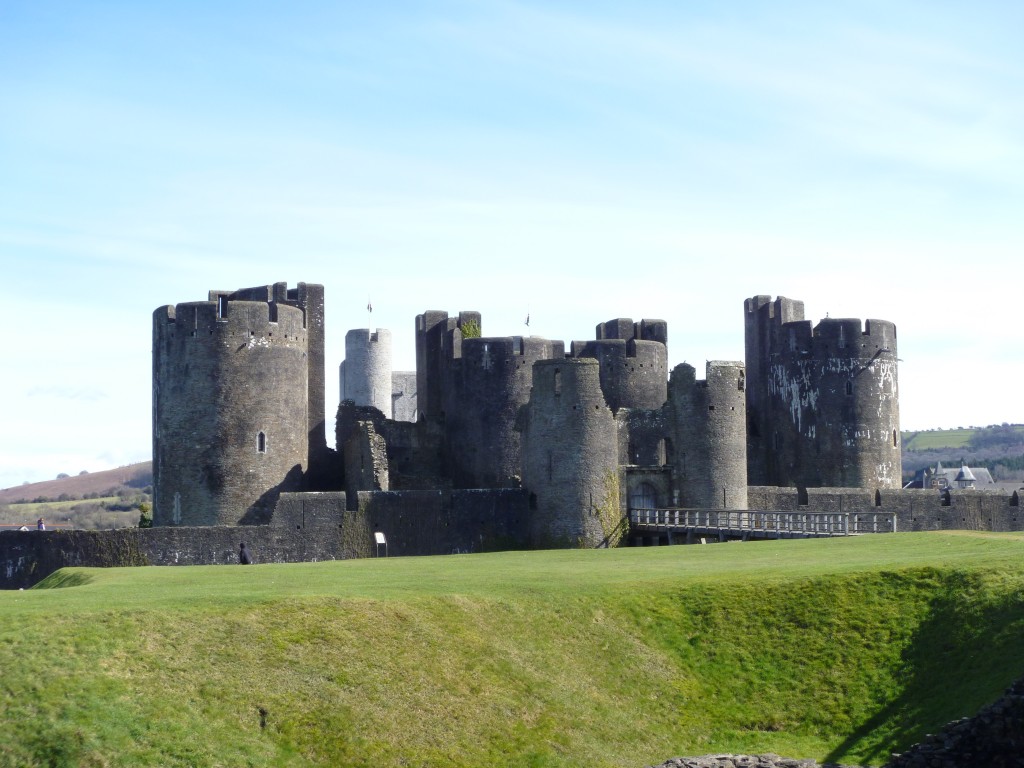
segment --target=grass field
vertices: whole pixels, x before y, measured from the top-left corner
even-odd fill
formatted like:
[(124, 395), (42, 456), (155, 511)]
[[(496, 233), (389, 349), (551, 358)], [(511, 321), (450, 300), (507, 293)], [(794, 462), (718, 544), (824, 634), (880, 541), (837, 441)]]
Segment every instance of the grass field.
[(915, 433), (905, 446), (905, 450), (912, 451), (919, 451), (967, 447), (976, 430), (969, 429), (956, 429), (925, 431)]
[(639, 549), (511, 553), (243, 567), (64, 569), (30, 591), (0, 593), (0, 766), (520, 765), (645, 766), (677, 755), (756, 751), (874, 765), (951, 719), (971, 714), (1024, 673), (1024, 535), (971, 533), (911, 533), (816, 541), (789, 541)]
[(67, 510), (79, 505), (88, 504), (115, 503), (121, 500), (116, 496), (109, 496), (85, 500), (81, 499), (62, 501), (13, 503), (7, 506), (7, 514), (20, 516), (28, 519), (37, 516), (40, 511), (59, 510)]

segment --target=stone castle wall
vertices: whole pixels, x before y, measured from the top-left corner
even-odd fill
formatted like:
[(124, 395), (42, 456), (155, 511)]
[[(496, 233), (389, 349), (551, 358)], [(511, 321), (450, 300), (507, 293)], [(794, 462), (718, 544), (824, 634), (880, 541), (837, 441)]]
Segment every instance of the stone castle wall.
[(0, 589), (28, 588), (62, 567), (113, 567), (151, 565), (237, 565), (239, 544), (244, 541), (258, 563), (311, 562), (376, 556), (373, 532), (385, 533), (389, 555), (434, 555), (528, 548), (528, 512), (525, 491), (514, 489), (495, 490), (425, 491), (358, 493), (357, 509), (347, 510), (345, 492), (304, 493), (281, 493), (270, 525), (133, 528), (102, 531), (0, 531)]
[(531, 337), (518, 337), (470, 338), (462, 341), (460, 358), (452, 362), (444, 398), (445, 458), (454, 486), (464, 488), (518, 487), (521, 470), (520, 434), (516, 429), (517, 412), (528, 401), (533, 379), (533, 365), (536, 361), (565, 357), (562, 343)]

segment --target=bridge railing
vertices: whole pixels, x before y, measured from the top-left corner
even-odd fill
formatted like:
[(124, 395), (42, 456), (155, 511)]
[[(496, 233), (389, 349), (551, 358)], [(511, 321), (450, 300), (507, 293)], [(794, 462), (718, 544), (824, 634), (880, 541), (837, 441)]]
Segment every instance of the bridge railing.
[(740, 532), (791, 533), (815, 536), (838, 536), (863, 533), (895, 532), (896, 523), (895, 513), (890, 512), (859, 513), (747, 510), (725, 510), (678, 508), (641, 508), (630, 510), (630, 521), (633, 526), (687, 529), (711, 529)]

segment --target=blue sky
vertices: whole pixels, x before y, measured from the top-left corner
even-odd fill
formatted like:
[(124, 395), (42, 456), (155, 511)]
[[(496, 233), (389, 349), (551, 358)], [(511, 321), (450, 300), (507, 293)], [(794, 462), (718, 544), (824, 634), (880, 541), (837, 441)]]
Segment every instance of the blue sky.
[(329, 414), (334, 410), (345, 330), (367, 326), (366, 302), (373, 298), (372, 325), (393, 330), (397, 369), (414, 366), (413, 317), (426, 309), (482, 311), (485, 336), (529, 333), (567, 341), (592, 338), (595, 324), (617, 316), (661, 318), (669, 322), (670, 363), (743, 358), (742, 300), (760, 293), (804, 299), (809, 317), (878, 317), (898, 326), (902, 425), (906, 430), (1024, 421), (1024, 363), (1018, 274), (1024, 240), (1024, 4), (995, 2), (589, 3), (477, 2), (399, 3), (158, 3), (11, 1), (0, 4), (0, 262), (7, 295), (0, 420), (0, 488), (149, 458), (151, 314), (159, 305), (204, 299), (207, 291), (286, 281), (323, 282), (327, 301)]

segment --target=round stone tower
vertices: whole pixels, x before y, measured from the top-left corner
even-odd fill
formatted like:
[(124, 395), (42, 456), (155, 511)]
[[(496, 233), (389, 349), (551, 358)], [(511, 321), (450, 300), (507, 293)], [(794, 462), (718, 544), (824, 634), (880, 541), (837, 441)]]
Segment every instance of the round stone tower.
[(745, 408), (745, 366), (739, 362), (710, 361), (706, 365), (706, 380), (695, 380), (695, 368), (684, 363), (672, 370), (667, 411), (670, 416), (669, 428), (673, 443), (670, 459), (681, 506), (717, 509), (747, 509), (746, 421)]
[(571, 357), (589, 357), (600, 361), (600, 375), (602, 390), (608, 406), (617, 413), (620, 408), (643, 409), (661, 408), (667, 398), (667, 322), (660, 320), (645, 320), (635, 323), (630, 318), (618, 318), (596, 326), (596, 339), (588, 342), (572, 342)]
[(614, 536), (622, 514), (619, 490), (617, 432), (614, 418), (603, 397), (600, 384), (599, 361), (590, 358), (537, 361), (533, 366), (533, 385), (528, 403), (521, 412), (523, 484), (529, 495), (532, 545), (536, 547), (600, 546)]
[[(817, 461), (822, 486), (898, 489), (902, 484), (897, 375), (896, 326), (888, 321), (869, 319), (862, 324), (859, 319), (823, 319), (815, 327), (812, 342), (812, 356), (817, 367), (818, 381), (818, 416), (815, 432), (820, 457)], [(807, 368), (797, 365), (797, 371)]]
[(345, 340), (345, 358), (340, 367), (340, 400), (353, 400), (357, 406), (372, 406), (381, 411), (386, 418), (392, 418), (392, 336), (389, 330), (379, 328), (374, 332), (369, 329), (356, 329), (348, 331)]
[[(747, 367), (758, 372), (748, 381), (748, 404), (751, 438), (751, 477), (757, 482), (770, 485), (810, 487), (900, 488), (901, 481), (896, 335), (895, 325), (888, 321), (826, 318), (814, 326), (797, 312), (763, 310), (786, 301), (780, 297), (772, 306), (764, 296), (748, 301)], [(749, 391), (757, 383), (758, 392)]]
[(154, 312), (153, 355), (154, 525), (214, 525), (268, 523), (280, 492), (300, 490), (311, 452), (308, 403), (309, 383), (309, 318), (303, 308), (290, 304), (284, 283), (268, 288), (266, 300), (253, 300), (253, 292), (211, 292), (210, 300), (162, 307)]

